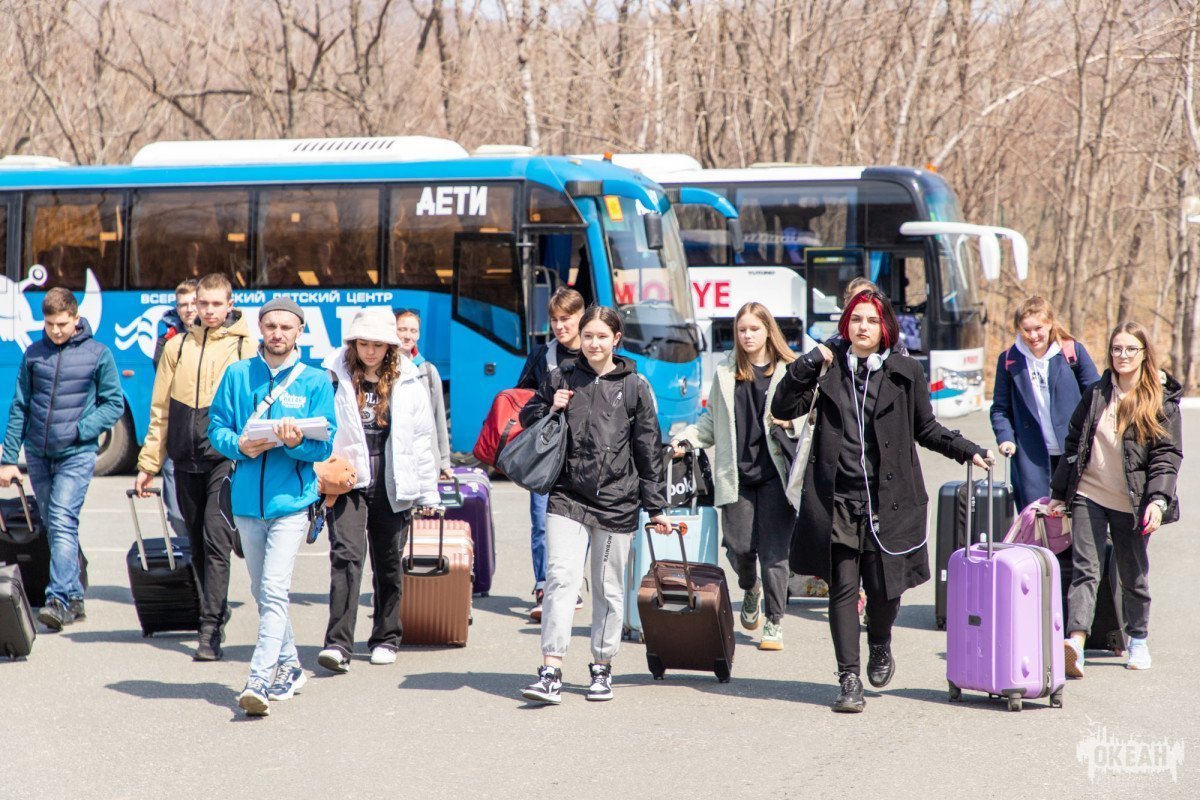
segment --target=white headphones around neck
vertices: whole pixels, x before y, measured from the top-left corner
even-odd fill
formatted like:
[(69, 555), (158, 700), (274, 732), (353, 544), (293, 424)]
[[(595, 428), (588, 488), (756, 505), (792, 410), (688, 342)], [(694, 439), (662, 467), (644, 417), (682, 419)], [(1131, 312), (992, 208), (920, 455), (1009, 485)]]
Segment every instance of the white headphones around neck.
[[(874, 353), (867, 357), (866, 362), (866, 366), (868, 374), (881, 369), (884, 361), (890, 354), (890, 347), (881, 353)], [(852, 351), (848, 351), (847, 354), (848, 363), (851, 371), (856, 371), (859, 363), (859, 359)]]

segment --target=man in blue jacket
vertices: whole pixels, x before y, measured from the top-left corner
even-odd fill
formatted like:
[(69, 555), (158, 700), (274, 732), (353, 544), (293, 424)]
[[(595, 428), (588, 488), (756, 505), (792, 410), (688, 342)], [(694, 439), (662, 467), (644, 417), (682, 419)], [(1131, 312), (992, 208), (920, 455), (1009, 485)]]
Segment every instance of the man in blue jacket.
[(57, 287), (48, 291), (42, 303), (45, 336), (27, 349), (20, 364), (15, 395), (11, 406), (0, 469), (0, 487), (22, 479), (17, 461), (23, 444), (29, 475), (50, 542), (51, 561), (46, 603), (37, 617), (49, 630), (58, 631), (65, 625), (86, 619), (79, 562), (79, 515), (94, 472), (101, 434), (111, 428), (122, 416), (125, 406), (114, 357), (108, 348), (93, 338), (90, 323), (79, 318), (77, 300), (68, 289)]
[[(260, 308), (259, 323), (262, 339), (258, 357), (234, 363), (224, 373), (211, 406), (208, 434), (214, 449), (236, 463), (232, 479), (232, 507), (260, 616), (258, 638), (251, 661), (249, 678), (237, 701), (250, 717), (269, 714), (268, 700), (288, 700), (307, 682), (297, 652), (288, 610), (289, 594), (295, 560), (310, 527), (310, 509), (318, 499), (317, 481), (312, 464), (330, 457), (336, 421), (332, 383), (324, 370), (306, 367), (299, 359), (296, 342), (304, 326), (303, 310), (288, 297), (276, 297)], [(325, 418), (328, 434), (322, 438), (307, 438), (295, 421), (306, 418)], [(249, 421), (258, 419), (273, 422), (272, 435), (250, 439), (244, 432)]]

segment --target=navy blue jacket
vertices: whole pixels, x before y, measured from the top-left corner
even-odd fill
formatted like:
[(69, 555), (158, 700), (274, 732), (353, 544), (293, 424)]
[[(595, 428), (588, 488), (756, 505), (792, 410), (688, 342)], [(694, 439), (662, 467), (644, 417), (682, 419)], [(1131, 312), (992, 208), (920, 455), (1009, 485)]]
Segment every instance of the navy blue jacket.
[[(1012, 442), (1017, 446), (1012, 465), (1012, 479), (1018, 511), (1042, 497), (1050, 496), (1050, 456), (1042, 436), (1032, 382), (1026, 358), (1014, 345), (999, 353), (991, 412), (991, 421), (997, 443)], [(1064, 446), (1071, 417), (1085, 389), (1100, 380), (1095, 364), (1082, 344), (1075, 342), (1077, 364), (1072, 368), (1062, 353), (1055, 355), (1049, 365), (1050, 415), (1060, 449)]]
[(46, 337), (31, 344), (25, 353), (18, 371), (16, 391), (12, 405), (5, 438), (2, 464), (16, 464), (22, 443), (28, 454), (52, 458), (63, 458), (83, 452), (97, 452), (99, 437), (121, 418), (125, 406), (114, 357), (107, 347), (93, 338), (90, 325), (86, 319), (81, 319), (73, 336), (63, 346), (55, 345)]

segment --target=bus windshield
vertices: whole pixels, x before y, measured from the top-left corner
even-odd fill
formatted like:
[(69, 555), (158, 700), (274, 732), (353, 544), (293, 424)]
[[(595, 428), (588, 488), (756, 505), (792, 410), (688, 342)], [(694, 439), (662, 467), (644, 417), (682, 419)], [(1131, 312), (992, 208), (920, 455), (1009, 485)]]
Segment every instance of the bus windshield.
[(692, 361), (699, 356), (699, 341), (689, 321), (693, 315), (687, 267), (679, 236), (678, 223), (672, 208), (663, 215), (664, 247), (660, 250), (647, 247), (643, 216), (651, 212), (634, 199), (609, 195), (603, 198), (602, 225), (611, 260), (614, 296), (625, 325), (624, 346), (630, 352), (666, 362), (681, 363)]
[[(941, 306), (943, 317), (948, 320), (956, 320), (977, 312), (980, 304), (978, 299), (977, 276), (981, 269), (975, 238), (962, 235), (936, 237)], [(931, 221), (942, 222), (962, 222), (962, 215), (955, 196), (946, 186), (936, 186), (929, 189), (925, 195)]]

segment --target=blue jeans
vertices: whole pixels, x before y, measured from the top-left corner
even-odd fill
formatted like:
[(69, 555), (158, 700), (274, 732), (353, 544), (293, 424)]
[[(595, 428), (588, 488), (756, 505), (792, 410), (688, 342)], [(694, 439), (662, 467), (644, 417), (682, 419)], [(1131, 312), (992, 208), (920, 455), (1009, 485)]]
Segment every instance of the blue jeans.
[(82, 599), (84, 591), (80, 578), (79, 551), (79, 517), (89, 484), (92, 480), (97, 457), (96, 452), (85, 452), (62, 458), (49, 458), (27, 453), (27, 470), (49, 539), (51, 556), (50, 581), (46, 594), (48, 603), (51, 596), (66, 605), (73, 599)]
[(237, 515), (234, 520), (241, 537), (245, 560), (249, 573), (252, 594), (258, 605), (260, 619), (257, 641), (250, 665), (250, 677), (272, 682), (278, 665), (299, 663), (288, 607), (294, 565), (300, 546), (305, 540), (309, 524), (306, 510), (267, 520)]
[(530, 492), (531, 543), (531, 551), (535, 583), (535, 589), (542, 589), (546, 580), (547, 566), (546, 531), (548, 494), (538, 494)]

